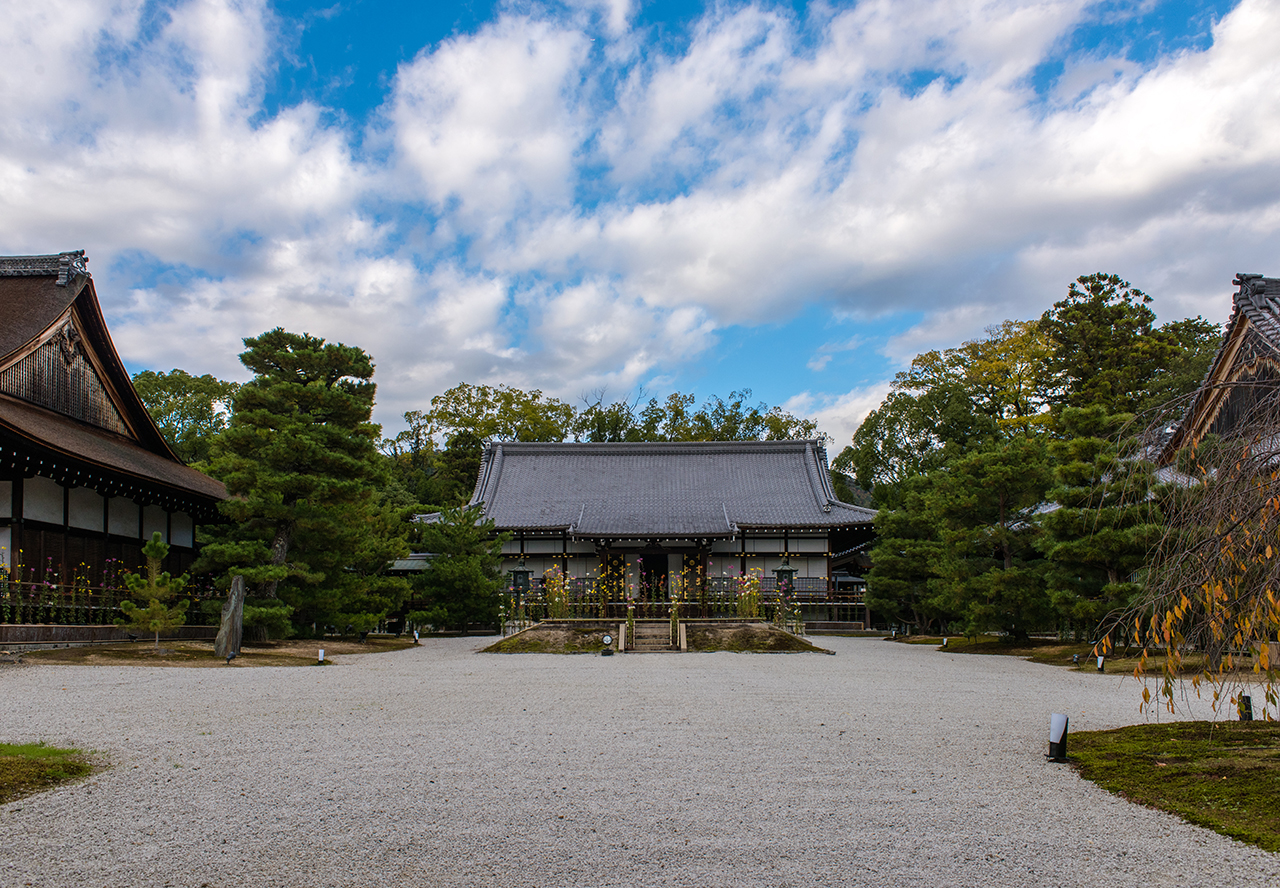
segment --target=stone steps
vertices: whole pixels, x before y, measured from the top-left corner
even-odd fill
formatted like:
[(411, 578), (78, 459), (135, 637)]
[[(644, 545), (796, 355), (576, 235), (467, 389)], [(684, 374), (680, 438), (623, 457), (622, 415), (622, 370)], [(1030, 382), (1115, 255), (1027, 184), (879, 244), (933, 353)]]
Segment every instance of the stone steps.
[(660, 622), (637, 622), (635, 626), (634, 637), (628, 647), (628, 652), (671, 652), (673, 648), (671, 642), (670, 624), (665, 621)]

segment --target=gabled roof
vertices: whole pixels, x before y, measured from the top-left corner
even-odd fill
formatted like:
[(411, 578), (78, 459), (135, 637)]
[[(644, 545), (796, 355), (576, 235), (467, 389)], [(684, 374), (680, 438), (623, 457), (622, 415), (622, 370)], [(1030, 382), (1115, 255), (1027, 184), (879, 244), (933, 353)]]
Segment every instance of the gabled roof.
[(223, 484), (183, 464), (173, 452), (142, 403), (108, 333), (83, 251), (50, 255), (0, 257), (0, 463), (0, 469), (29, 472), (39, 465), (66, 476), (67, 480), (114, 490), (133, 483), (149, 490), (149, 498), (174, 504), (184, 496), (206, 506), (227, 496)]
[(1233, 295), (1233, 311), (1225, 326), (1223, 341), (1200, 387), (1193, 397), (1184, 417), (1162, 449), (1159, 461), (1162, 465), (1169, 463), (1181, 448), (1197, 443), (1210, 431), (1216, 431), (1215, 424), (1230, 399), (1233, 384), (1268, 370), (1280, 375), (1280, 279), (1241, 273), (1232, 282), (1239, 288)]
[(577, 536), (667, 538), (732, 536), (742, 528), (826, 528), (870, 524), (876, 512), (837, 501), (830, 484), (825, 451), (819, 441), (801, 440), (769, 442), (593, 443), (491, 443), (485, 451), (472, 503), (484, 503), (486, 515), (502, 530), (561, 530)]

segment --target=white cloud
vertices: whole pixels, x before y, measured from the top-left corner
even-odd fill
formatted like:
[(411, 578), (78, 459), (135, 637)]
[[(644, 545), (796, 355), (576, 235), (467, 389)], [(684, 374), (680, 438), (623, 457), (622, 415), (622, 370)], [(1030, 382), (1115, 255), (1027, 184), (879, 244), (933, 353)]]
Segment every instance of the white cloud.
[[(307, 102), (268, 112), (263, 91), (281, 57), (275, 17), (265, 0), (180, 0), (169, 5), (56, 0), (11, 8), (1, 37), (0, 244), (7, 253), (86, 247), (121, 350), (132, 362), (235, 375), (239, 339), (278, 324), (362, 345), (378, 360), (383, 420), (462, 380), (532, 385), (568, 398), (601, 385), (618, 392), (670, 377), (712, 348), (728, 326), (782, 321), (814, 302), (862, 320), (910, 310), (924, 317), (915, 328), (867, 349), (887, 375), (923, 348), (953, 345), (1003, 318), (1039, 315), (1077, 274), (1112, 269), (1160, 297), (1161, 311), (1223, 319), (1231, 274), (1241, 270), (1272, 273), (1280, 222), (1280, 66), (1269, 37), (1280, 29), (1280, 8), (1263, 0), (1245, 0), (1216, 26), (1210, 49), (1169, 54), (1146, 66), (1106, 56), (1071, 56), (1054, 91), (1036, 96), (1029, 77), (1091, 12), (1087, 0), (902, 3), (873, 0), (845, 9), (810, 7), (805, 33), (790, 12), (754, 4), (714, 7), (695, 26), (685, 51), (663, 50), (629, 25), (636, 6), (628, 0), (581, 0), (565, 11), (527, 5), (421, 53), (397, 70), (376, 123), (367, 133)], [(835, 396), (798, 395), (840, 441), (877, 387)], [(835, 345), (806, 350), (811, 371), (828, 367)], [(178, 268), (152, 282), (137, 267)]]
[(832, 457), (851, 442), (854, 432), (869, 413), (878, 407), (889, 391), (889, 383), (885, 381), (855, 388), (842, 394), (827, 394), (804, 391), (790, 398), (781, 405), (784, 409), (797, 415), (813, 418), (818, 422), (819, 429), (831, 437), (833, 444)]

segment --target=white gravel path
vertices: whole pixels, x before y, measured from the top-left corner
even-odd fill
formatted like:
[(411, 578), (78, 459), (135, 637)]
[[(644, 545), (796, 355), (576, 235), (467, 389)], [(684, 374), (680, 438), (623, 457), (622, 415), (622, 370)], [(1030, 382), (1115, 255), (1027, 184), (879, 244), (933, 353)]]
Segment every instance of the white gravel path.
[(86, 782), (0, 807), (0, 886), (27, 886), (555, 886), (1131, 886), (1280, 885), (1280, 858), (1122, 801), (1043, 759), (1050, 710), (1068, 712), (1072, 729), (1107, 728), (1140, 720), (1134, 681), (1031, 664), (1010, 658), (953, 655), (869, 639), (820, 639), (839, 655), (746, 655), (503, 656), (475, 654), (483, 639), (432, 640), (405, 652), (352, 657), (332, 668), (184, 668), (43, 666), (0, 669), (0, 741), (42, 740), (104, 751), (112, 766)]

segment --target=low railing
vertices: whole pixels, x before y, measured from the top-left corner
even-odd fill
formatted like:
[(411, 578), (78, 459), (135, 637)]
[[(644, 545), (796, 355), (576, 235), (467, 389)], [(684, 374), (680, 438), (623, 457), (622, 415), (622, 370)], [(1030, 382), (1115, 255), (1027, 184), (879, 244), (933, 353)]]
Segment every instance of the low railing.
[[(119, 603), (131, 598), (127, 590), (109, 586), (39, 582), (20, 582), (6, 579), (0, 574), (0, 624), (109, 625), (123, 616)], [(177, 601), (185, 600), (189, 602), (185, 621), (187, 625), (216, 625), (218, 616), (204, 613), (200, 605), (216, 595), (212, 590), (195, 589), (175, 597)]]

